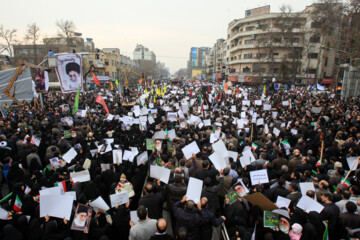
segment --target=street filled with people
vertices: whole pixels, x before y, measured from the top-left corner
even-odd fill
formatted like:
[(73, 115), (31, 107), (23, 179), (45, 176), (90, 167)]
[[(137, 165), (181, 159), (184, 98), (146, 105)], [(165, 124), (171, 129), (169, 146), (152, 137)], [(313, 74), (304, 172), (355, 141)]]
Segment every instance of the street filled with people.
[(220, 239), (220, 230), (226, 232), (230, 239), (286, 239), (297, 240), (344, 239), (360, 237), (360, 170), (358, 166), (360, 150), (360, 123), (359, 98), (340, 99), (334, 92), (313, 90), (307, 88), (275, 89), (271, 86), (251, 86), (235, 83), (184, 80), (179, 83), (148, 81), (121, 92), (113, 86), (103, 84), (78, 93), (42, 92), (43, 105), (24, 101), (22, 106), (5, 104), (0, 119), (1, 203), (0, 211), (1, 239), (128, 239), (132, 240), (179, 239), (201, 240)]

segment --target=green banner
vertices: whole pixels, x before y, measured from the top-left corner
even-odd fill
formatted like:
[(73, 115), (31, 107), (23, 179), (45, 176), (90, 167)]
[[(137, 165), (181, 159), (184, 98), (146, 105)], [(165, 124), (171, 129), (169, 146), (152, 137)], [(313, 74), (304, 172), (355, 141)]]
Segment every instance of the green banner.
[(72, 138), (72, 135), (70, 130), (64, 130), (64, 138)]
[(156, 148), (155, 140), (153, 139), (146, 139), (146, 149), (149, 150), (154, 150), (152, 149)]
[(227, 192), (227, 197), (229, 200), (229, 204), (233, 204), (237, 199), (239, 196), (236, 191), (232, 191), (228, 193)]
[(279, 214), (275, 213), (274, 213), (271, 211), (265, 210), (264, 213), (264, 227), (275, 228), (277, 226), (279, 226)]
[(167, 145), (168, 152), (170, 152), (170, 153), (174, 152), (173, 144), (174, 143), (169, 141), (168, 140)]

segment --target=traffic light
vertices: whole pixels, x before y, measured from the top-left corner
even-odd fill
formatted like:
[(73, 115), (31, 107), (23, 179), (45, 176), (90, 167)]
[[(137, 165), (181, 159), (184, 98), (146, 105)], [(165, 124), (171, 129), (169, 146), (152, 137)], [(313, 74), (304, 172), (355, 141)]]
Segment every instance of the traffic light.
[(141, 78), (144, 79), (145, 78), (144, 73), (142, 73)]
[(339, 91), (341, 91), (342, 87), (340, 86), (338, 86), (337, 89)]

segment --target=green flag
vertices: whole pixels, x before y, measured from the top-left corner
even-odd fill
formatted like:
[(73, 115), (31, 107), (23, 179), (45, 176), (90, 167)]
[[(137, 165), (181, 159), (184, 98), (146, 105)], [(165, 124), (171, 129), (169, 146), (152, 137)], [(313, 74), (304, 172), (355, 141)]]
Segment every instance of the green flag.
[(115, 82), (115, 83), (118, 88), (119, 84), (118, 79), (117, 78)]
[(79, 102), (79, 98), (81, 86), (79, 85), (77, 94), (75, 100), (75, 102), (73, 108), (73, 115), (75, 115), (78, 109)]

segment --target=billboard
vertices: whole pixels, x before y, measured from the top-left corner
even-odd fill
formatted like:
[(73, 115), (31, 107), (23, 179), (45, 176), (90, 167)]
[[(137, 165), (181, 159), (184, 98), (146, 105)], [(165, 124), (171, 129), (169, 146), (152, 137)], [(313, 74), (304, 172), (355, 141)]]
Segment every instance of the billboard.
[(266, 5), (268, 6), (259, 7), (259, 8), (250, 9), (245, 11), (245, 17), (250, 17), (266, 14), (270, 13), (270, 5)]
[(194, 47), (192, 47), (191, 50), (191, 55), (192, 67), (197, 67), (198, 65), (198, 48)]

